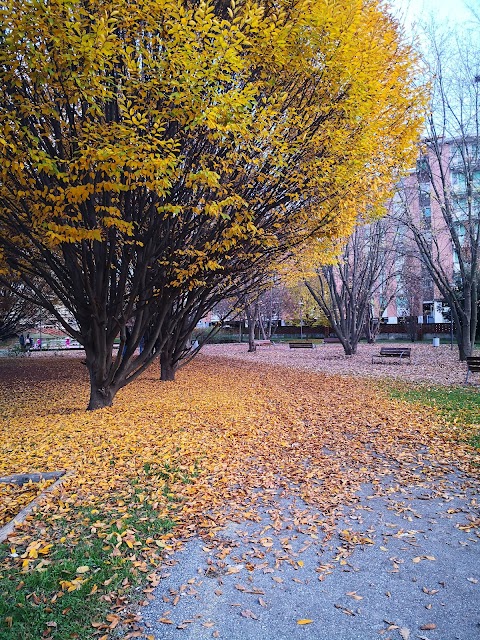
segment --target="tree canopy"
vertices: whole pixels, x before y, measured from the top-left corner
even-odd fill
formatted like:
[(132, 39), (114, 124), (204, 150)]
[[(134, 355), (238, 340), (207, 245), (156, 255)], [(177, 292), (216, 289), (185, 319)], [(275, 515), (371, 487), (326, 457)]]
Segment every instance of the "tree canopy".
[[(91, 408), (110, 404), (116, 391), (136, 377), (171, 340), (177, 321), (191, 320), (242, 284), (246, 271), (260, 273), (277, 257), (313, 235), (329, 238), (349, 233), (359, 207), (373, 211), (383, 202), (392, 182), (392, 173), (411, 163), (420, 124), (423, 90), (415, 87), (416, 60), (384, 6), (376, 0), (247, 2), (189, 2), (185, 0), (120, 0), (101, 2), (73, 0), (12, 0), (0, 9), (0, 258), (5, 282), (13, 272), (29, 287), (29, 296), (56, 316), (85, 348), (92, 387)], [(66, 306), (77, 322), (73, 327), (57, 312), (56, 300)], [(112, 346), (119, 335), (122, 344), (114, 356)], [(141, 340), (147, 344), (140, 356), (134, 354)], [(48, 284), (46, 291), (35, 284), (39, 278)]]

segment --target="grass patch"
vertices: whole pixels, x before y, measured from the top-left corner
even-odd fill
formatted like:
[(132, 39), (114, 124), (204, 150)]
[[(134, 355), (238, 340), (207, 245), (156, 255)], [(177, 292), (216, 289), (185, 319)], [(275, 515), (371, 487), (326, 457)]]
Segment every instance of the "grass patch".
[(448, 424), (454, 427), (460, 441), (465, 442), (474, 447), (480, 449), (480, 394), (477, 389), (456, 387), (451, 388), (443, 387), (402, 385), (390, 388), (391, 397), (398, 398), (413, 403), (435, 408)]
[[(79, 508), (74, 521), (60, 517), (44, 537), (56, 541), (50, 553), (48, 546), (40, 545), (38, 549), (29, 550), (28, 546), (0, 545), (0, 563), (2, 570), (0, 577), (0, 639), (5, 640), (59, 640), (92, 638), (95, 633), (101, 636), (115, 628), (121, 619), (111, 612), (132, 600), (132, 588), (146, 582), (147, 575), (155, 569), (154, 563), (160, 560), (158, 538), (173, 528), (174, 521), (160, 518), (150, 504), (143, 500), (141, 491), (135, 488), (132, 502), (126, 512), (116, 514), (117, 518), (109, 523), (98, 522), (99, 510)], [(45, 525), (37, 514), (36, 520), (40, 531)], [(28, 566), (22, 568), (18, 556), (28, 561)]]

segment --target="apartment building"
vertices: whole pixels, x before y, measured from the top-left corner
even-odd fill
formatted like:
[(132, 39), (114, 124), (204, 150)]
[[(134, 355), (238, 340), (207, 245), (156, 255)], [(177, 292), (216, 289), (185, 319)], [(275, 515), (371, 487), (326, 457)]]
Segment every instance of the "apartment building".
[[(480, 143), (477, 137), (446, 140), (425, 140), (416, 166), (397, 186), (396, 192), (389, 205), (390, 224), (394, 230), (390, 235), (392, 242), (390, 249), (394, 268), (389, 269), (390, 277), (385, 277), (375, 296), (374, 308), (383, 323), (395, 324), (404, 322), (407, 318), (416, 317), (419, 323), (450, 323), (451, 317), (449, 305), (441, 291), (441, 284), (446, 283), (461, 294), (462, 282), (480, 268), (478, 257), (480, 238)], [(426, 266), (430, 263), (434, 272)]]

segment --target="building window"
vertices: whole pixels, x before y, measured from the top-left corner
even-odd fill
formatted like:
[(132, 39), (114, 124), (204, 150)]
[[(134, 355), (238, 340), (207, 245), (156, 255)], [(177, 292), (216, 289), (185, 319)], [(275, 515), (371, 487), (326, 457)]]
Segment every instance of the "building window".
[(455, 197), (453, 200), (453, 211), (455, 216), (458, 221), (463, 221), (468, 219), (469, 214), (469, 210), (468, 201), (467, 197)]
[(426, 229), (430, 229), (431, 227), (431, 208), (429, 207), (424, 207), (422, 211), (424, 228)]
[(417, 174), (420, 182), (428, 182), (430, 173), (429, 161), (427, 156), (422, 156), (417, 162)]
[(454, 167), (463, 166), (463, 157), (462, 148), (458, 146), (456, 146), (450, 149), (451, 166)]
[(430, 207), (430, 184), (424, 183), (419, 183), (419, 199), (420, 207), (424, 208), (425, 207)]
[(452, 171), (451, 175), (451, 179), (452, 189), (456, 192), (465, 192), (466, 188), (466, 177), (465, 173), (458, 171)]

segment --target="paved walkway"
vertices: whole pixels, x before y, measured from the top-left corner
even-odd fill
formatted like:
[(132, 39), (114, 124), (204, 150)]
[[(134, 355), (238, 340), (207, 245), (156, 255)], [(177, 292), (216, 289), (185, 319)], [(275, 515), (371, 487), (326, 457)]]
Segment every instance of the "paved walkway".
[(363, 487), (355, 505), (345, 508), (343, 515), (334, 526), (325, 521), (322, 514), (285, 491), (275, 490), (262, 494), (257, 504), (252, 506), (258, 513), (258, 521), (232, 522), (212, 540), (193, 539), (162, 570), (162, 578), (155, 592), (155, 600), (142, 612), (147, 632), (159, 640), (223, 638), (230, 640), (396, 640), (473, 640), (480, 637), (480, 541), (475, 528), (478, 523), (477, 482), (446, 469), (443, 479), (431, 480), (420, 472), (415, 483), (403, 487), (396, 484), (394, 476), (375, 487)]

